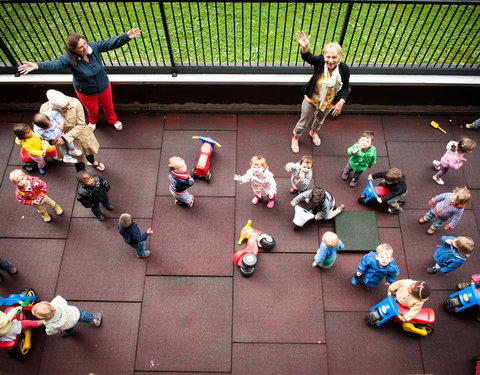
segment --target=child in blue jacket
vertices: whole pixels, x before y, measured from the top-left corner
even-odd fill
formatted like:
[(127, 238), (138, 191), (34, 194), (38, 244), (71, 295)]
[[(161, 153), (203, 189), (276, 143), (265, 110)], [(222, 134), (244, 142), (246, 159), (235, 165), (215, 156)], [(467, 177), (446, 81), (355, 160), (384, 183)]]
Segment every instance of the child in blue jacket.
[(124, 241), (132, 247), (136, 249), (136, 256), (140, 258), (145, 258), (150, 256), (151, 252), (145, 249), (145, 241), (151, 233), (152, 235), (154, 231), (150, 228), (144, 233), (142, 235), (137, 224), (133, 222), (132, 216), (127, 213), (123, 213), (119, 218), (118, 231), (122, 236)]
[(336, 256), (337, 250), (340, 250), (344, 248), (344, 245), (335, 232), (328, 231), (323, 234), (321, 244), (314, 258), (314, 263), (313, 261), (312, 267), (318, 266), (325, 269), (330, 268), (334, 263)]
[(382, 279), (386, 277), (386, 281), (385, 285), (389, 285), (395, 281), (397, 276), (400, 274), (399, 268), (397, 267), (393, 258), (393, 249), (389, 244), (385, 243), (379, 245), (376, 249), (376, 251), (371, 251), (363, 257), (358, 266), (355, 274), (351, 280), (352, 285), (356, 286), (361, 278), (366, 286), (369, 287), (377, 287), (380, 283)]
[(427, 268), (427, 272), (433, 274), (439, 271), (442, 273), (448, 273), (462, 266), (463, 264), (473, 251), (474, 247), (474, 242), (470, 237), (458, 236), (460, 237), (442, 236), (441, 239), (442, 246), (438, 247), (434, 254), (435, 266)]

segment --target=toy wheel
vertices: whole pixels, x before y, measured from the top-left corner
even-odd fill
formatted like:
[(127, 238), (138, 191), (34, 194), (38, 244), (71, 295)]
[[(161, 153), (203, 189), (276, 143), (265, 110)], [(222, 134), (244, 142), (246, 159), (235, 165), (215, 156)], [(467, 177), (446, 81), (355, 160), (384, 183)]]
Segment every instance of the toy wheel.
[(262, 234), (258, 237), (257, 242), (258, 246), (263, 249), (268, 251), (274, 247), (275, 243), (274, 239), (270, 236), (266, 234)]
[(369, 312), (365, 315), (365, 319), (366, 323), (370, 325), (374, 325), (379, 321), (381, 320), (381, 317), (378, 311)]
[(417, 328), (422, 329), (426, 331), (427, 335), (432, 333), (434, 330), (434, 325), (432, 324), (427, 324), (423, 325), (418, 325)]
[(194, 168), (196, 167), (192, 168), (191, 175), (193, 177), (197, 176), (196, 175), (196, 168)]
[(293, 224), (293, 230), (296, 231), (300, 230), (301, 227), (295, 224)]
[(31, 172), (36, 170), (37, 168), (37, 164), (34, 162), (24, 162), (22, 166), (22, 170), (23, 169), (28, 172)]
[(365, 203), (366, 196), (364, 195), (362, 195), (357, 199), (358, 203), (363, 204)]
[(257, 258), (255, 254), (251, 253), (246, 253), (242, 258), (241, 262), (242, 262), (243, 267), (241, 267), (241, 269), (245, 268), (248, 269), (252, 268), (256, 265), (257, 261)]
[(248, 269), (240, 267), (240, 271), (242, 276), (246, 278), (248, 278), (252, 276), (254, 272), (255, 268), (253, 267)]
[[(29, 296), (36, 296), (36, 294), (34, 290), (30, 288), (25, 288), (21, 290), (20, 293), (21, 294), (28, 297)], [(35, 299), (31, 300), (28, 305), (31, 306), (35, 303), (36, 298)]]
[(459, 298), (457, 297), (453, 297), (455, 298), (447, 298), (449, 299), (445, 300), (444, 305), (445, 309), (448, 310), (452, 311), (458, 309), (462, 305)]
[(210, 170), (208, 170), (208, 171), (205, 178), (206, 180), (206, 182), (210, 182), (211, 178), (212, 178), (212, 174)]
[(26, 358), (27, 358), (28, 354), (29, 354), (30, 348), (26, 348), (25, 341), (25, 336), (24, 332), (21, 332), (16, 347), (8, 351), (8, 354), (10, 357), (22, 360)]

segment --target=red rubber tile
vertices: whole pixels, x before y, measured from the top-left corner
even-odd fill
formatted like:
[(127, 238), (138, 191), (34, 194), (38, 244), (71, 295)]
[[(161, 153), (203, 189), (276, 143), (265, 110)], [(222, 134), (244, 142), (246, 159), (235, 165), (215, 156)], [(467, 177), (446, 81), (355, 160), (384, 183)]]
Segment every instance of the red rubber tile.
[[(333, 121), (326, 120), (319, 133), (323, 143), (318, 147), (313, 147), (313, 151), (314, 155), (327, 156), (346, 156), (348, 148), (358, 141), (361, 135), (365, 130), (369, 130), (373, 131), (375, 135), (374, 144), (377, 150), (377, 156), (387, 156), (384, 133), (381, 116), (363, 115), (342, 115)], [(305, 129), (304, 134), (308, 133)]]
[(375, 205), (367, 206), (361, 204), (357, 201), (367, 183), (368, 174), (389, 169), (388, 159), (383, 157), (377, 158), (377, 164), (362, 174), (358, 185), (352, 189), (349, 185), (350, 179), (346, 181), (341, 180), (341, 175), (348, 160), (348, 155), (343, 158), (322, 156), (314, 158), (314, 170), (315, 186), (326, 188), (335, 198), (337, 206), (343, 203), (346, 211), (360, 211), (375, 210), (377, 214), (376, 216), (378, 226), (383, 227), (399, 227), (398, 215), (388, 214), (384, 208)]
[[(272, 236), (275, 241), (275, 247), (270, 251), (279, 252), (315, 252), (319, 246), (317, 222), (313, 221), (306, 223), (304, 227), (295, 232), (293, 229), (294, 208), (290, 204), (293, 195), (288, 192), (290, 186), (290, 179), (284, 178), (276, 178), (278, 193), (274, 208), (270, 209), (266, 207), (267, 200), (264, 197), (259, 204), (253, 205), (251, 201), (253, 194), (250, 183), (241, 184), (237, 183), (237, 188), (235, 214), (235, 241), (238, 241), (241, 230), (248, 220), (252, 220), (252, 227)], [(235, 245), (235, 250), (244, 249), (246, 241), (241, 245)], [(328, 225), (333, 225), (333, 220)]]
[[(400, 325), (389, 321), (381, 327), (369, 326), (364, 321), (365, 312), (325, 312), (325, 323), (327, 331), (327, 354), (330, 374), (368, 374), (377, 373), (388, 374), (392, 373), (407, 374), (415, 374), (424, 373), (422, 358), (418, 336), (403, 331)], [(348, 355), (346, 355), (346, 338), (348, 338)], [(378, 302), (374, 301), (373, 305)]]
[(138, 321), (140, 320), (141, 304), (137, 303), (127, 303), (117, 302), (113, 303), (101, 302), (79, 302), (68, 299), (69, 303), (80, 308), (92, 313), (99, 312), (103, 313), (102, 325), (97, 328), (84, 323), (77, 323), (76, 328), (76, 333), (70, 337), (63, 338), (59, 336), (47, 337), (39, 375), (56, 374), (87, 374), (93, 371), (98, 374), (134, 374), (136, 343), (138, 332)]
[(144, 296), (138, 343), (140, 349), (137, 353), (135, 369), (141, 371), (172, 371), (229, 372), (231, 365), (231, 352), (232, 288), (231, 280), (226, 278), (190, 277), (147, 277)]
[[(95, 219), (83, 218), (76, 218), (71, 221), (70, 228), (58, 281), (57, 293), (70, 299), (82, 300), (113, 301), (141, 301), (143, 292), (143, 286), (148, 259), (140, 259), (135, 256), (135, 250), (126, 245), (117, 230), (117, 220), (106, 220), (102, 223)], [(146, 229), (150, 225), (149, 220), (139, 219), (135, 220), (141, 229)], [(151, 258), (158, 256), (152, 252)]]
[(237, 114), (215, 114), (193, 113), (167, 113), (165, 121), (165, 130), (190, 130), (201, 131), (208, 130), (210, 131), (215, 130), (219, 130), (223, 131), (228, 130), (237, 130)]
[(195, 200), (194, 206), (190, 208), (175, 205), (172, 197), (157, 197), (155, 207), (155, 215), (153, 221), (153, 230), (157, 231), (152, 236), (152, 250), (157, 255), (149, 261), (148, 274), (165, 275), (208, 275), (231, 276), (233, 264), (232, 260), (234, 244), (234, 198), (221, 198), (199, 197)]
[(471, 204), (475, 217), (477, 225), (477, 229), (480, 230), (480, 190), (471, 190), (472, 196), (472, 204)]
[(123, 129), (119, 132), (112, 126), (107, 124), (105, 120), (98, 123), (95, 131), (95, 135), (100, 144), (101, 150), (109, 148), (124, 149), (128, 148), (133, 149), (156, 148), (160, 148), (163, 136), (164, 114), (159, 114), (151, 115), (136, 113), (118, 113), (118, 118), (123, 124)]
[(402, 214), (401, 219), (401, 225), (407, 259), (408, 268), (410, 277), (414, 279), (422, 279), (429, 283), (431, 288), (436, 289), (449, 289), (461, 280), (469, 280), (471, 274), (478, 273), (478, 262), (475, 258), (477, 254), (474, 253), (459, 269), (445, 274), (428, 274), (425, 269), (434, 265), (433, 255), (436, 249), (440, 244), (440, 238), (445, 235), (450, 236), (469, 236), (478, 244), (480, 240), (480, 237), (475, 225), (476, 221), (473, 212), (470, 210), (465, 211), (460, 222), (453, 230), (447, 231), (443, 229), (439, 229), (434, 235), (427, 235), (428, 224), (420, 224), (416, 221), (427, 211), (409, 210)]
[[(1, 115), (0, 120), (0, 176), (2, 176), (7, 166), (7, 164), (14, 148), (19, 151), (19, 146), (16, 146), (14, 142), (15, 137), (13, 131), (13, 124), (9, 123), (4, 123)], [(6, 182), (9, 182), (8, 175)], [(19, 154), (17, 154), (17, 159), (19, 159)]]
[(279, 344), (249, 344), (233, 343), (232, 375), (256, 375), (261, 373), (263, 375), (299, 374), (308, 375), (327, 374), (328, 372), (326, 349), (326, 345)]
[[(338, 252), (336, 260), (332, 268), (325, 270), (321, 270), (325, 311), (366, 311), (376, 303), (384, 298), (386, 294), (387, 286), (384, 285), (385, 280), (377, 288), (366, 288), (360, 283), (356, 286), (352, 286), (350, 282), (364, 253), (348, 253)], [(395, 228), (379, 228), (379, 239), (381, 243), (387, 242), (394, 248), (394, 257), (396, 264), (400, 269), (400, 275), (397, 279), (408, 278), (404, 249), (400, 230)]]
[[(10, 182), (9, 177), (10, 172), (16, 168), (8, 167), (5, 173), (3, 181), (0, 190), (0, 207), (2, 207), (2, 219), (3, 225), (0, 226), (0, 237), (25, 237), (27, 232), (29, 238), (66, 238), (71, 214), (73, 206), (74, 194), (76, 187), (76, 181), (73, 175), (71, 176), (72, 168), (64, 167), (60, 167), (48, 170), (46, 175), (40, 177), (47, 183), (47, 194), (53, 199), (65, 210), (61, 216), (56, 215), (50, 207), (46, 207), (52, 218), (49, 223), (45, 223), (35, 208), (19, 204), (15, 197), (15, 185)], [(37, 173), (31, 175), (37, 176), (41, 176)]]
[(299, 143), (300, 147), (300, 153), (294, 154), (290, 148), (293, 128), (298, 120), (297, 115), (256, 114), (248, 115), (238, 115), (238, 127), (237, 154), (236, 173), (243, 174), (249, 167), (249, 163), (252, 156), (257, 155), (262, 155), (266, 158), (269, 168), (276, 177), (286, 177), (291, 175), (283, 169), (287, 162), (298, 161), (302, 155), (312, 155), (312, 144), (308, 134), (304, 134)]
[(235, 168), (236, 150), (236, 136), (235, 132), (221, 131), (203, 131), (165, 131), (160, 164), (160, 170), (157, 183), (157, 195), (166, 195), (172, 197), (169, 190), (168, 173), (168, 159), (172, 156), (179, 156), (183, 158), (187, 165), (188, 174), (192, 174), (192, 170), (197, 164), (202, 143), (201, 141), (192, 139), (192, 136), (207, 136), (212, 138), (221, 144), (221, 148), (215, 147), (211, 161), (211, 169), (213, 177), (209, 183), (200, 178), (195, 178), (195, 185), (188, 189), (192, 194), (200, 196), (234, 196), (235, 193), (233, 177)]
[[(419, 148), (423, 147), (424, 143), (420, 144), (414, 142), (441, 142), (448, 143), (452, 134), (452, 128), (447, 116), (431, 116), (420, 115), (416, 116), (408, 115), (382, 115), (382, 123), (384, 124), (385, 138), (387, 142), (413, 142)], [(434, 128), (430, 125), (431, 121), (435, 121), (447, 132), (446, 134)]]
[[(112, 212), (102, 207), (102, 212), (106, 218), (118, 218), (122, 213), (127, 212), (138, 218), (152, 218), (155, 195), (155, 191), (154, 187), (157, 180), (158, 166), (160, 156), (160, 152), (156, 150), (129, 150), (112, 149), (108, 150), (101, 150), (101, 153), (97, 159), (106, 165), (105, 171), (101, 172), (91, 167), (87, 167), (87, 172), (107, 178), (111, 187), (109, 194), (110, 202), (116, 207)], [(82, 217), (95, 218), (91, 210), (82, 206), (78, 201), (75, 201), (74, 217)]]
[[(41, 363), (44, 359), (43, 355), (43, 351), (46, 339), (44, 332), (44, 328), (40, 327), (39, 328), (32, 330), (32, 345), (29, 351), (28, 358), (24, 361), (11, 358), (6, 350), (0, 350), (0, 360), (2, 371), (6, 374), (38, 374)], [(35, 318), (30, 316), (31, 320)]]
[(273, 252), (260, 254), (258, 264), (255, 268), (255, 272), (250, 278), (245, 279), (237, 268), (234, 273), (234, 313), (233, 342), (280, 343), (312, 343), (325, 342), (323, 303), (321, 284), (321, 277), (316, 269), (312, 268), (312, 256), (301, 254), (277, 254)]

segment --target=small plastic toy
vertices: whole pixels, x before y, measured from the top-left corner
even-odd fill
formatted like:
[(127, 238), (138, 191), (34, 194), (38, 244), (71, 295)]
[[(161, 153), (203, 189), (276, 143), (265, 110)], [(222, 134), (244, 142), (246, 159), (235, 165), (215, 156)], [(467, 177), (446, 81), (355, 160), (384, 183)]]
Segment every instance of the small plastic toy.
[[(6, 313), (13, 308), (18, 306), (22, 306), (22, 310), (13, 318), (16, 320), (25, 320), (26, 316), (25, 311), (30, 311), (37, 298), (34, 290), (27, 288), (21, 290), (19, 294), (12, 294), (5, 298), (0, 297), (0, 305), (10, 306), (3, 311)], [(10, 357), (20, 359), (25, 359), (28, 355), (31, 348), (31, 327), (23, 331), (17, 336), (15, 340), (8, 342), (0, 342), (0, 348), (8, 351)]]
[(373, 181), (368, 179), (367, 184), (367, 185), (363, 191), (358, 199), (358, 202), (362, 204), (366, 204), (368, 202), (372, 199), (376, 201), (377, 198), (385, 196), (391, 192), (385, 187), (383, 186), (374, 186)]
[(480, 290), (476, 286), (475, 282), (473, 280), (468, 287), (450, 295), (448, 299), (445, 300), (444, 305), (446, 309), (458, 313), (466, 309), (468, 309), (474, 306), (480, 306)]
[(294, 208), (295, 211), (293, 220), (294, 226), (294, 230), (297, 230), (302, 227), (309, 221), (315, 218), (315, 215), (310, 211), (306, 209), (301, 207), (297, 204)]
[[(22, 166), (23, 169), (28, 172), (32, 172), (38, 169), (38, 165), (37, 164), (22, 147), (20, 153), (20, 158), (23, 163)], [(54, 146), (52, 149), (46, 152), (46, 156), (56, 157), (56, 150)]]
[(441, 131), (446, 134), (446, 131), (440, 127), (440, 126), (437, 122), (433, 121), (431, 121), (430, 125), (435, 128)]
[(254, 272), (257, 261), (257, 256), (260, 248), (268, 251), (274, 247), (275, 243), (274, 239), (270, 236), (262, 232), (251, 227), (251, 220), (248, 220), (247, 224), (241, 229), (240, 238), (237, 244), (240, 245), (247, 238), (247, 246), (243, 249), (236, 251), (233, 257), (234, 264), (238, 266), (243, 277), (250, 277)]
[(221, 145), (210, 137), (197, 136), (193, 136), (192, 139), (198, 139), (202, 141), (202, 145), (200, 151), (199, 158), (196, 166), (192, 170), (192, 177), (196, 177), (203, 178), (209, 183), (212, 177), (212, 173), (210, 169), (211, 157), (213, 153), (215, 146), (221, 147)]
[(391, 292), (388, 292), (387, 297), (376, 305), (371, 308), (369, 313), (366, 314), (365, 319), (367, 324), (379, 326), (383, 325), (384, 323), (393, 318), (396, 323), (401, 323), (404, 330), (418, 335), (425, 336), (433, 332), (435, 319), (435, 314), (433, 310), (429, 308), (422, 308), (418, 315), (408, 322), (402, 323), (398, 316), (406, 314), (410, 310), (394, 300)]

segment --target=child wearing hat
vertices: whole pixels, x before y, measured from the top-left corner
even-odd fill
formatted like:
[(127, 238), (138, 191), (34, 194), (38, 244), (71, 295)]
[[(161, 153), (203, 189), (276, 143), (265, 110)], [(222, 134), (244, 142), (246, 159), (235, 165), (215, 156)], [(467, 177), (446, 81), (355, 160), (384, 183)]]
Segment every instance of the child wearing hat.
[(24, 330), (28, 328), (36, 328), (43, 324), (42, 321), (36, 320), (37, 321), (29, 320), (16, 320), (12, 319), (17, 315), (18, 312), (22, 310), (22, 306), (17, 306), (7, 311), (7, 313), (0, 311), (0, 342), (9, 342), (15, 340), (17, 336)]

